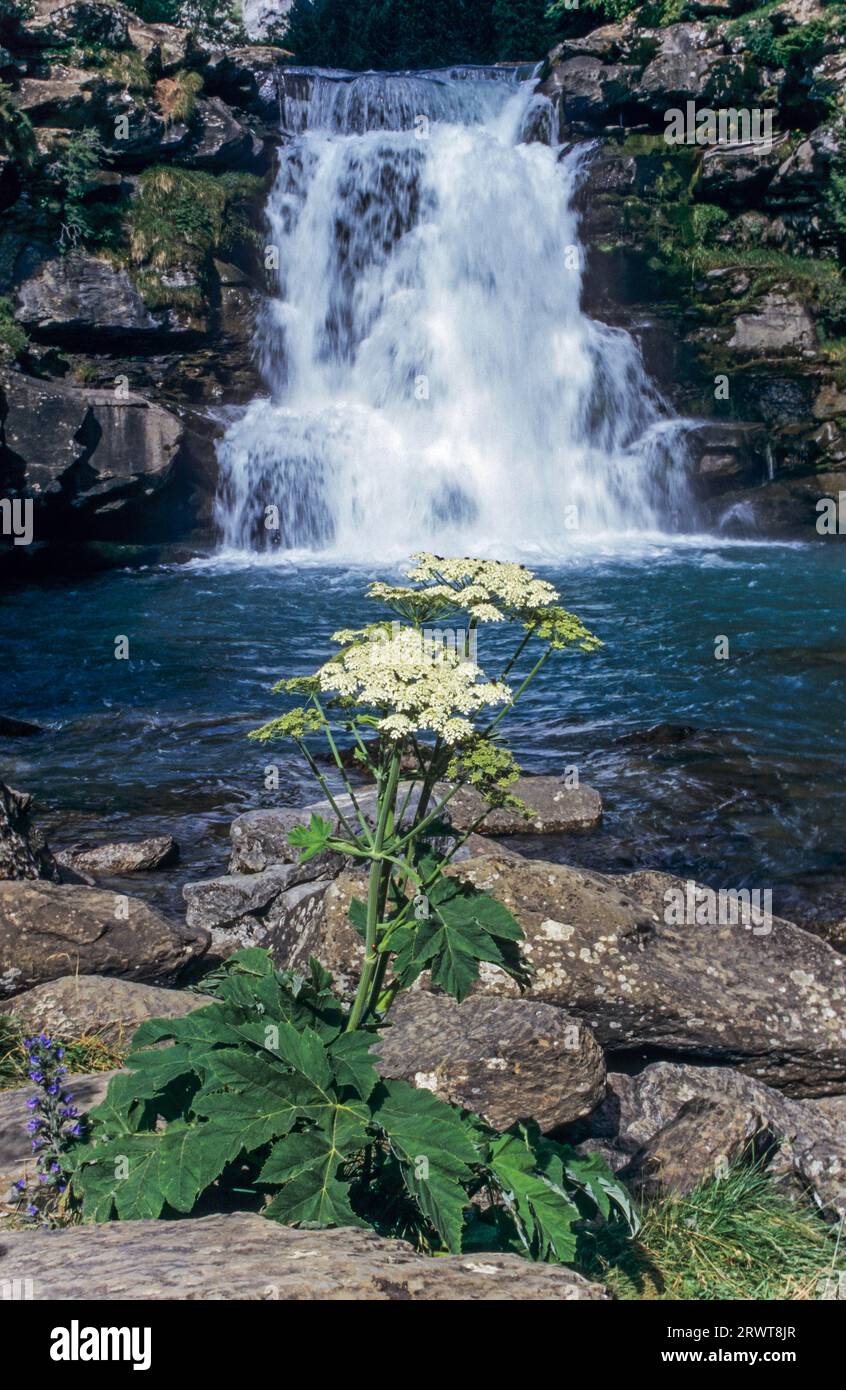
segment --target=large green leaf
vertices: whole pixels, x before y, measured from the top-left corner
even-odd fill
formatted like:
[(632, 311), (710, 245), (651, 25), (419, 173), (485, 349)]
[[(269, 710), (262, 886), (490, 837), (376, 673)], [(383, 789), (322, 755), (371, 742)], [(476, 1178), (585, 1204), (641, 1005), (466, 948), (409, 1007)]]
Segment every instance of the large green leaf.
[(576, 1254), (577, 1236), (574, 1226), (582, 1215), (563, 1185), (563, 1171), (548, 1175), (540, 1170), (536, 1153), (527, 1141), (526, 1132), (518, 1127), (492, 1140), (488, 1153), (488, 1165), (501, 1195), (514, 1220), (520, 1237), (529, 1255), (544, 1260), (554, 1258), (561, 1262), (571, 1261)]
[[(389, 948), (395, 953), (394, 974), (404, 989), (425, 969), (430, 969), (432, 982), (460, 1001), (468, 995), (479, 976), (479, 962), (484, 961), (497, 964), (522, 983), (527, 979), (527, 968), (521, 961), (516, 945), (523, 937), (522, 929), (507, 908), (490, 895), (459, 879), (443, 876), (436, 879), (427, 891), (427, 915), (413, 924), (396, 929), (389, 939)], [(438, 867), (435, 860), (425, 856), (419, 866), (423, 879), (434, 878)]]
[(159, 1138), (159, 1167), (157, 1180), (163, 1196), (170, 1206), (181, 1212), (191, 1212), (199, 1195), (216, 1180), (240, 1150), (241, 1142), (234, 1148), (232, 1136), (212, 1122), (189, 1124), (174, 1121)]
[(265, 1210), (265, 1215), (288, 1224), (341, 1225), (367, 1225), (352, 1209), (349, 1193), (350, 1183), (338, 1175), (342, 1165), (367, 1146), (370, 1111), (364, 1104), (336, 1104), (323, 1118), (320, 1124), (305, 1132), (292, 1135), (275, 1145), (259, 1177), (259, 1182), (271, 1184), (282, 1183), (282, 1189)]
[(422, 1212), (431, 1222), (451, 1251), (461, 1250), (461, 1232), (468, 1198), (463, 1185), (473, 1177), (473, 1166), (481, 1161), (471, 1133), (457, 1109), (424, 1090), (418, 1090), (403, 1081), (385, 1081), (374, 1096), (374, 1122), (384, 1132), (401, 1166), (405, 1185)]

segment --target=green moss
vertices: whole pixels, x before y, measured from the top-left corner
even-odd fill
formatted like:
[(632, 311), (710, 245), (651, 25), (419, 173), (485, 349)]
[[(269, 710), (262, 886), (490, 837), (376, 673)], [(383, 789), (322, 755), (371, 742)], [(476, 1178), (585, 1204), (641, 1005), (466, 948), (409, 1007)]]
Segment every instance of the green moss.
[(28, 117), (17, 110), (13, 102), (11, 88), (6, 84), (0, 81), (0, 152), (24, 166), (30, 164), (37, 151), (37, 145), (34, 130)]
[(0, 362), (9, 363), (18, 357), (26, 348), (28, 341), (27, 333), (14, 318), (14, 308), (12, 302), (5, 296), (0, 298)]

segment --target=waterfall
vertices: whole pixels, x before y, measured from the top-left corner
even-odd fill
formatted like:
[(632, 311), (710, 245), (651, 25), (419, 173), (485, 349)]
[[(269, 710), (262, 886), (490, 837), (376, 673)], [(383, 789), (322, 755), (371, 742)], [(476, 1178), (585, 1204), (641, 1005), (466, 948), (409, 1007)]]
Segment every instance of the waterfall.
[(592, 321), (580, 308), (583, 255), (573, 201), (588, 147), (564, 151), (549, 143), (552, 109), (516, 71), (495, 68), (423, 74), (336, 74), (290, 70), (280, 80), (280, 122), (288, 137), (267, 209), (271, 260), (278, 260), (278, 282), (260, 317), (257, 347), (265, 390), (229, 428), (220, 446), (221, 486), (216, 509), (224, 550), (383, 560), (426, 548), (442, 552), (559, 557), (575, 546), (677, 530), (689, 521), (682, 421), (673, 420), (644, 371), (637, 346), (627, 332)]

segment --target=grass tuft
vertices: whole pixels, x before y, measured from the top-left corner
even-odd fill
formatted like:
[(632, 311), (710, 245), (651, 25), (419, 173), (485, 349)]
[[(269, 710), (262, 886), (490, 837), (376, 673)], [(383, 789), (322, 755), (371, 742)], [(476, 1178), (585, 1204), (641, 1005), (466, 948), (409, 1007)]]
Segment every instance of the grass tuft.
[(846, 1269), (846, 1243), (838, 1239), (838, 1229), (827, 1224), (812, 1209), (792, 1199), (761, 1168), (739, 1164), (725, 1178), (706, 1181), (686, 1197), (657, 1199), (643, 1206), (642, 1227), (634, 1243), (613, 1235), (604, 1250), (601, 1243), (589, 1274), (603, 1280), (619, 1299), (708, 1301), (713, 1300), (818, 1300), (836, 1275)]
[[(23, 1026), (14, 1018), (0, 1014), (0, 1090), (17, 1088), (29, 1084), (27, 1056), (24, 1040), (31, 1035), (32, 1029)], [(126, 1054), (126, 1049), (119, 1049), (95, 1034), (85, 1034), (75, 1038), (59, 1040), (65, 1049), (65, 1061), (70, 1073), (85, 1073), (111, 1070), (122, 1065)]]

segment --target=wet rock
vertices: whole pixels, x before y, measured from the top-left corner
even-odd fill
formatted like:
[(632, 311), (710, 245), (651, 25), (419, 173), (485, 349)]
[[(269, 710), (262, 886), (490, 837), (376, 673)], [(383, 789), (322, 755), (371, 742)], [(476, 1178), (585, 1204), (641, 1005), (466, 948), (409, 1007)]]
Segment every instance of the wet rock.
[(72, 975), (48, 981), (0, 1005), (0, 1012), (34, 1032), (44, 1031), (56, 1038), (69, 1040), (85, 1036), (95, 1036), (115, 1047), (127, 1047), (140, 1024), (151, 1018), (179, 1018), (209, 1002), (202, 996), (187, 991), (162, 988), (113, 977), (88, 975)]
[(176, 415), (139, 395), (99, 389), (79, 388), (8, 372), (0, 385), (0, 415), (3, 421), (0, 455), (0, 488), (35, 499), (34, 536), (36, 543), (52, 540), (64, 543), (80, 535), (120, 539), (126, 530), (136, 542), (143, 534), (143, 518), (173, 479), (175, 466), (183, 444), (183, 426)]
[(56, 858), (61, 865), (81, 874), (97, 876), (117, 876), (139, 872), (147, 872), (171, 867), (179, 860), (179, 846), (171, 835), (162, 835), (139, 841), (110, 843), (98, 846), (84, 845), (75, 846), (58, 852)]
[(38, 879), (58, 881), (59, 875), (58, 866), (41, 833), (31, 822), (32, 796), (13, 789), (0, 781), (0, 880), (29, 880)]
[(255, 142), (251, 133), (219, 98), (200, 99), (196, 104), (195, 123), (201, 132), (190, 150), (180, 161), (189, 164), (191, 168), (215, 171), (227, 171), (242, 168), (256, 150), (259, 154), (262, 148), (260, 142)]
[(605, 1300), (604, 1288), (559, 1265), (530, 1264), (517, 1255), (447, 1256), (435, 1259), (417, 1254), (406, 1242), (382, 1239), (373, 1232), (355, 1229), (295, 1230), (253, 1214), (228, 1214), (178, 1222), (160, 1221), (116, 1222), (49, 1232), (35, 1231), (11, 1232), (4, 1236), (0, 1262), (0, 1277), (31, 1280), (35, 1300), (75, 1299), (82, 1287), (90, 1300), (167, 1300), (405, 1301), (490, 1300), (520, 1301)]
[(769, 143), (755, 142), (741, 143), (729, 146), (712, 146), (704, 151), (696, 188), (696, 195), (707, 201), (743, 208), (759, 199), (775, 178), (789, 148), (787, 137), (781, 136)]
[[(796, 1100), (733, 1068), (658, 1062), (635, 1075), (609, 1073), (607, 1097), (578, 1131), (588, 1151), (600, 1140), (614, 1168), (623, 1171), (637, 1158), (636, 1168), (650, 1154), (667, 1156), (666, 1177), (679, 1184), (674, 1190), (689, 1190), (698, 1181), (715, 1175), (715, 1164), (728, 1155), (719, 1145), (720, 1114), (725, 1135), (735, 1135), (737, 1149), (745, 1127), (754, 1129), (749, 1116), (758, 1117), (757, 1138), (772, 1175), (802, 1196), (809, 1196), (829, 1220), (846, 1211), (846, 1096)], [(714, 1110), (700, 1110), (703, 1127), (710, 1133), (706, 1145), (698, 1149), (690, 1107), (715, 1106)], [(685, 1124), (675, 1129), (681, 1117)]]
[(282, 71), (283, 56), (278, 49), (256, 45), (218, 50), (211, 55), (205, 71), (206, 88), (210, 93), (222, 97), (227, 103), (249, 111), (268, 121), (279, 122), (280, 107), (278, 82)]
[(172, 983), (188, 964), (204, 954), (210, 942), (206, 933), (171, 923), (139, 900), (87, 886), (34, 882), (0, 882), (0, 995), (16, 995), (39, 984), (71, 974), (107, 975), (157, 984)]
[(29, 737), (34, 736), (43, 732), (39, 726), (30, 722), (0, 715), (0, 737), (6, 738)]
[(504, 1130), (520, 1119), (533, 1118), (544, 1132), (551, 1131), (590, 1113), (605, 1095), (605, 1066), (602, 1052), (588, 1028), (559, 1009), (522, 1000), (470, 998), (459, 1005), (451, 998), (418, 992), (400, 996), (389, 1015), (390, 1024), (374, 1050), (382, 1076), (405, 1080), (484, 1117), (494, 1128)]
[[(531, 813), (527, 820), (517, 811), (506, 809), (491, 810), (479, 829), (479, 835), (558, 834), (594, 829), (602, 821), (602, 802), (599, 793), (589, 786), (570, 787), (564, 778), (541, 776), (526, 776), (518, 779), (509, 789), (512, 794), (522, 799)], [(456, 830), (464, 831), (470, 828), (484, 811), (485, 802), (473, 788), (463, 787), (450, 801), (446, 809), (448, 819)], [(449, 788), (442, 784), (438, 789), (441, 795), (448, 794)]]

